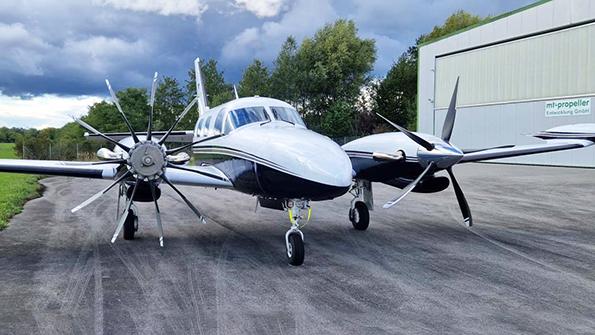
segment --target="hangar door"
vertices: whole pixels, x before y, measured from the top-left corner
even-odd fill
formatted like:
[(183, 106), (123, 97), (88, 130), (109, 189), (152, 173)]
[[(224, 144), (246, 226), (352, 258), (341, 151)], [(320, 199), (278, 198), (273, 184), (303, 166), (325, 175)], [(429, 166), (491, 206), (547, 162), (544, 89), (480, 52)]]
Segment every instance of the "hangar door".
[(436, 109), (447, 108), (457, 76), (460, 75), (461, 79), (458, 101), (458, 106), (475, 106), (578, 96), (595, 95), (595, 22), (584, 25), (468, 51), (436, 57), (435, 104)]

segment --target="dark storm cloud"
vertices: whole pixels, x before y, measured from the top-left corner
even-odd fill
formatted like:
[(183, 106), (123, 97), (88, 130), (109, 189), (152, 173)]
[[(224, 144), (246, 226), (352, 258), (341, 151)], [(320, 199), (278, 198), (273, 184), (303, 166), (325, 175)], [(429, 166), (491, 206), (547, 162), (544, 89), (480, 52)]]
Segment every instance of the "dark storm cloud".
[(462, 9), (484, 16), (497, 14), (520, 7), (530, 1), (500, 0), (496, 1), (446, 0), (435, 1), (355, 0), (342, 1), (336, 0), (152, 0), (69, 0), (52, 2), (40, 1), (3, 1), (0, 5), (0, 82), (0, 89), (4, 95), (37, 95), (47, 93), (62, 95), (106, 95), (103, 79), (109, 77), (116, 88), (131, 86), (148, 86), (154, 70), (184, 80), (195, 56), (218, 59), (229, 80), (238, 81), (243, 67), (257, 57), (271, 64), (282, 42), (291, 34), (299, 39), (310, 35), (322, 25), (341, 17), (356, 20), (362, 36), (377, 39), (378, 57), (375, 73), (383, 76), (397, 56), (414, 42), (415, 38), (440, 23), (455, 10)]

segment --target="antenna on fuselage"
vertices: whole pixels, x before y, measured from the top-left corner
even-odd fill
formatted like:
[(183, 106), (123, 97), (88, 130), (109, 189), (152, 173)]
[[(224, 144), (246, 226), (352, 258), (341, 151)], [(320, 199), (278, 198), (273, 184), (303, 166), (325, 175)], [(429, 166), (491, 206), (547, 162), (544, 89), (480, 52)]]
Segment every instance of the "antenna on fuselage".
[(239, 97), (237, 89), (235, 83), (233, 86), (234, 91), (235, 99), (239, 99)]
[(209, 108), (207, 104), (207, 96), (203, 78), (203, 76), (200, 64), (200, 58), (196, 58), (194, 62), (195, 68), (195, 72), (196, 86), (198, 105), (197, 103), (198, 108), (199, 116), (206, 112)]

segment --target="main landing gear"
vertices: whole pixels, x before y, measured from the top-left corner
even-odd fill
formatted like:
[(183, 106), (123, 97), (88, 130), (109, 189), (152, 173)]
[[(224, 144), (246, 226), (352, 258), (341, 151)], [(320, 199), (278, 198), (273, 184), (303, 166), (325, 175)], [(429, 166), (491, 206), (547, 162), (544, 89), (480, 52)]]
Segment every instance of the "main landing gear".
[(356, 180), (351, 188), (350, 192), (354, 197), (351, 202), (351, 206), (349, 212), (349, 218), (355, 230), (365, 231), (369, 225), (369, 210), (373, 208), (373, 203), (371, 182), (364, 180)]
[(133, 209), (131, 209), (126, 213), (122, 215), (127, 215), (126, 219), (124, 223), (123, 232), (123, 236), (124, 240), (133, 240), (134, 238), (135, 232), (138, 231), (138, 216), (134, 213)]
[[(136, 207), (132, 202), (130, 209), (126, 212), (120, 212), (120, 205), (121, 199), (125, 194), (125, 187), (122, 183), (119, 188), (119, 192), (118, 197), (116, 215), (116, 222), (120, 221), (121, 215), (126, 215), (123, 227), (123, 236), (124, 240), (133, 240), (135, 234), (138, 229), (138, 217), (136, 214)], [(130, 199), (126, 198), (126, 202)]]
[[(304, 242), (304, 236), (300, 229), (306, 225), (309, 221), (311, 216), (311, 208), (308, 200), (286, 200), (283, 205), (284, 208), (288, 213), (291, 225), (290, 229), (285, 233), (286, 251), (289, 264), (295, 266), (302, 265), (305, 257)], [(302, 221), (306, 221), (303, 224)]]

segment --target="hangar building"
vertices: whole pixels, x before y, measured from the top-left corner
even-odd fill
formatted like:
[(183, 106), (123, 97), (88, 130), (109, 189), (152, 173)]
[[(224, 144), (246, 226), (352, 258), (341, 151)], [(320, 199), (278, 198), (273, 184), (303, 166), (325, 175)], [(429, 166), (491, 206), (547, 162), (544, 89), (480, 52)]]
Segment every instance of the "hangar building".
[[(580, 123), (595, 123), (595, 23), (595, 0), (547, 0), (538, 2), (421, 46), (419, 50), (418, 83), (418, 131), (439, 135), (457, 76), (460, 76), (457, 117), (452, 138), (452, 143), (463, 149), (474, 149), (501, 145), (539, 143), (531, 134), (560, 125)], [(506, 159), (499, 162), (588, 167), (595, 167), (595, 148)]]

